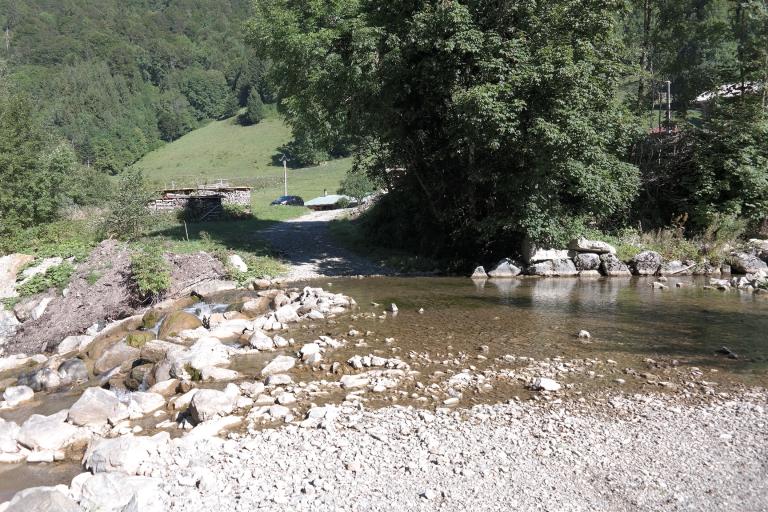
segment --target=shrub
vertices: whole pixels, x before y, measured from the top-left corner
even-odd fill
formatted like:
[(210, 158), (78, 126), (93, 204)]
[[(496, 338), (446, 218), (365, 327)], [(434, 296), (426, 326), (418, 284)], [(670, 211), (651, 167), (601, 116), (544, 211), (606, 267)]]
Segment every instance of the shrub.
[(115, 237), (126, 240), (135, 240), (144, 234), (151, 221), (151, 214), (147, 206), (154, 196), (141, 170), (137, 169), (126, 169), (120, 176), (118, 184), (112, 196), (111, 208), (104, 224), (104, 229), (106, 236)]
[(159, 249), (147, 247), (142, 250), (132, 255), (131, 264), (132, 275), (135, 282), (139, 298), (143, 302), (156, 302), (170, 288), (171, 282), (170, 268), (162, 253)]
[(352, 197), (359, 203), (366, 197), (378, 190), (376, 184), (362, 171), (352, 168), (347, 174), (340, 184), (338, 191), (339, 194), (343, 194)]
[(25, 283), (16, 289), (20, 296), (27, 296), (37, 294), (53, 288), (60, 290), (64, 288), (69, 284), (71, 277), (75, 270), (74, 266), (67, 262), (65, 262), (60, 265), (50, 268), (44, 273), (35, 275)]
[(238, 121), (245, 126), (257, 124), (265, 118), (266, 113), (264, 104), (259, 93), (256, 88), (252, 88), (247, 100), (245, 112), (239, 116)]

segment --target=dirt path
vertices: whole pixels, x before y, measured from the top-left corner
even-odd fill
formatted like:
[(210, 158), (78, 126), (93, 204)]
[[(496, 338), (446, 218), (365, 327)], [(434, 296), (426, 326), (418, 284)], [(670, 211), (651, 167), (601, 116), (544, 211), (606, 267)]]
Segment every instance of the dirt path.
[(346, 210), (327, 211), (313, 212), (298, 218), (278, 223), (257, 233), (258, 237), (270, 244), (274, 250), (278, 252), (289, 267), (289, 272), (282, 277), (290, 281), (296, 281), (321, 277), (361, 275), (376, 275), (388, 273), (386, 269), (380, 265), (368, 260), (340, 247), (329, 233), (328, 222), (344, 215)]

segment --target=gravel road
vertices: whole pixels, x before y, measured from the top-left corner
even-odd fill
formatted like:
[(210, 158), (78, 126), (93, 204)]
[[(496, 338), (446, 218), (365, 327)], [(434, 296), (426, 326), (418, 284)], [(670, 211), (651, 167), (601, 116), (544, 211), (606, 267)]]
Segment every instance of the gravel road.
[(532, 402), (479, 406), (469, 411), (432, 413), (397, 406), (366, 412), (349, 405), (342, 407), (337, 420), (327, 429), (289, 427), (257, 432), (239, 439), (201, 441), (202, 445), (174, 449), (162, 473), (168, 510), (222, 510), (430, 510), (453, 511), (505, 510), (600, 511), (719, 510), (759, 511), (768, 509), (768, 435), (764, 391), (733, 399), (717, 398), (691, 405), (663, 396), (613, 397), (597, 408), (580, 402)]
[(277, 223), (257, 233), (258, 237), (270, 244), (280, 255), (289, 268), (288, 273), (282, 277), (287, 281), (298, 281), (321, 277), (363, 275), (377, 275), (387, 273), (383, 267), (338, 246), (328, 230), (328, 222), (346, 214), (346, 210), (333, 210), (312, 212), (301, 217)]

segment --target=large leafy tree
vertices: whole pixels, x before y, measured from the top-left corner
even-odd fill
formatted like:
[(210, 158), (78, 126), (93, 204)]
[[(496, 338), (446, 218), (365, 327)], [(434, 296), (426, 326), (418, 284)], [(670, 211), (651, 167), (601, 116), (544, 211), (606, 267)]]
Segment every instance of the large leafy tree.
[(344, 0), (329, 1), (257, 0), (257, 12), (250, 25), (250, 40), (274, 61), (272, 75), (281, 103), (296, 131), (313, 134), (328, 148), (341, 138), (353, 142), (360, 165), (391, 190), (381, 207), (379, 232), (404, 241), (417, 240), (426, 251), (448, 247), (493, 250), (527, 236), (553, 239), (567, 237), (574, 219), (608, 220), (633, 199), (638, 182), (636, 168), (624, 161), (624, 152), (632, 133), (630, 120), (615, 97), (625, 73), (623, 47), (617, 31), (617, 14), (622, 8), (622, 2), (558, 0), (543, 3), (530, 1)]

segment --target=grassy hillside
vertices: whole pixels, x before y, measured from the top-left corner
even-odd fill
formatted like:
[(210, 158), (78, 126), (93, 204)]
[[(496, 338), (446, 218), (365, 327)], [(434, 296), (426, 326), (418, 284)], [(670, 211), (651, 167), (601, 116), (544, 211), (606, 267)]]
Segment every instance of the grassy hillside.
[[(263, 220), (277, 220), (294, 217), (308, 211), (303, 208), (281, 207), (270, 207), (268, 203), (283, 193), (283, 168), (272, 165), (272, 156), (277, 153), (277, 148), (291, 140), (290, 129), (274, 114), (257, 125), (245, 127), (238, 125), (235, 118), (213, 122), (186, 135), (181, 138), (150, 153), (134, 165), (146, 171), (148, 176), (160, 186), (181, 185), (210, 182), (220, 179), (227, 179), (233, 182), (254, 186), (252, 208), (255, 216)], [(310, 168), (289, 169), (289, 194), (302, 196), (306, 201), (321, 194), (325, 188), (330, 193), (335, 193), (340, 181), (351, 166), (351, 159), (339, 159)]]

